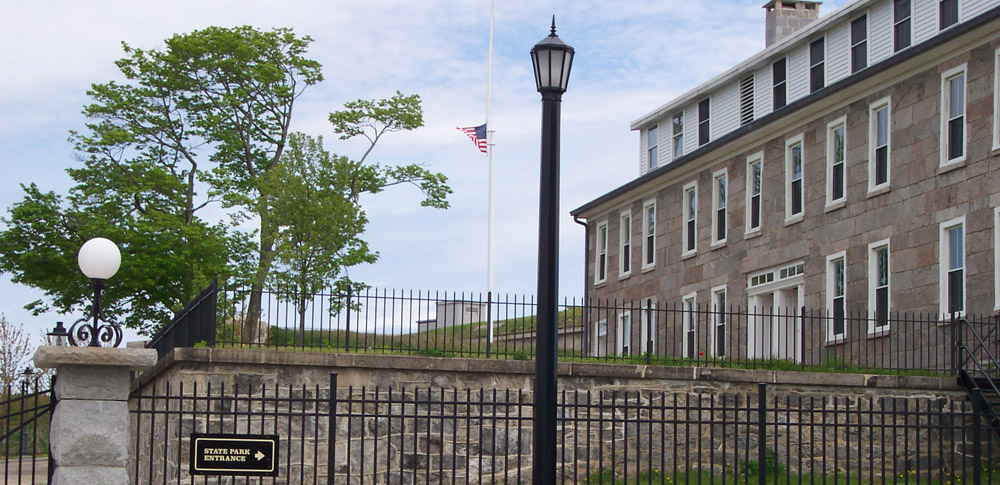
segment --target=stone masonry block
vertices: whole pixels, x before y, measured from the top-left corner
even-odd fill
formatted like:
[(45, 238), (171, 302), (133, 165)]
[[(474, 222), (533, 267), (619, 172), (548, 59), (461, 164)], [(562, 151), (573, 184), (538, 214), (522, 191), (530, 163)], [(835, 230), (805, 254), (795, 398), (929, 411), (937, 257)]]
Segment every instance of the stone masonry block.
[[(51, 425), (50, 438), (53, 456), (60, 467), (91, 466), (96, 464), (115, 467), (125, 467), (128, 463), (129, 427), (128, 403), (121, 401), (111, 401), (64, 400), (59, 402), (53, 414)], [(75, 483), (108, 483), (83, 481)]]
[(55, 383), (55, 392), (58, 400), (72, 400), (76, 399), (93, 400), (124, 401), (128, 399), (129, 391), (129, 372), (126, 368), (79, 366), (65, 366), (59, 369), (59, 376)]
[(129, 485), (129, 478), (125, 469), (120, 467), (84, 466), (60, 466), (54, 471), (52, 485), (77, 485), (90, 484), (113, 485)]

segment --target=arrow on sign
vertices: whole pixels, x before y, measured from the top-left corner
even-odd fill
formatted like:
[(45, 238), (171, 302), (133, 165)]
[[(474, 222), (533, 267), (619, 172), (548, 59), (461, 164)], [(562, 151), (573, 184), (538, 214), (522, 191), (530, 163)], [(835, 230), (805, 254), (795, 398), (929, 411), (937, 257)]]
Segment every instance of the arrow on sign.
[(255, 458), (259, 461), (265, 458), (265, 454), (263, 452), (259, 451), (257, 451), (255, 455)]

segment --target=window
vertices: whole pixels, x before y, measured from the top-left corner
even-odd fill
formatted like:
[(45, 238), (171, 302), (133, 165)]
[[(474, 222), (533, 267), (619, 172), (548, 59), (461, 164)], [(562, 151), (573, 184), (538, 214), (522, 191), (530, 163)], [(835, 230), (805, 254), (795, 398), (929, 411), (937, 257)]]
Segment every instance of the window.
[(890, 154), (890, 100), (886, 98), (871, 105), (869, 113), (870, 132), (869, 137), (869, 180), (868, 189), (870, 193), (889, 188)]
[(939, 0), (939, 29), (943, 30), (955, 24), (959, 21), (959, 11), (958, 0)]
[(618, 355), (627, 356), (631, 355), (631, 313), (627, 311), (618, 315), (618, 325), (616, 346)]
[(651, 354), (655, 353), (656, 319), (656, 308), (651, 298), (647, 298), (640, 306), (640, 320), (641, 324), (640, 328), (641, 346), (642, 347), (640, 353), (647, 353)]
[(800, 220), (803, 212), (803, 136), (799, 135), (786, 141), (786, 221)]
[(824, 87), (825, 81), (825, 45), (824, 38), (819, 38), (811, 43), (809, 48), (810, 56), (810, 92), (814, 92)]
[(608, 239), (608, 231), (607, 222), (604, 222), (597, 225), (597, 235), (595, 283), (602, 283), (606, 280)]
[(894, 50), (899, 51), (908, 47), (911, 45), (911, 37), (912, 33), (911, 26), (911, 0), (894, 0), (893, 5), (894, 27), (893, 26), (894, 42)]
[(672, 119), (673, 133), (673, 158), (676, 159), (683, 155), (683, 149), (684, 141), (683, 137), (684, 125), (684, 116), (682, 111), (681, 113), (675, 114)]
[(720, 357), (725, 357), (726, 353), (726, 335), (727, 313), (726, 286), (718, 287), (712, 289), (713, 306), (713, 355)]
[(727, 180), (727, 171), (724, 169), (717, 172), (713, 175), (713, 212), (712, 216), (713, 222), (713, 245), (720, 245), (725, 243), (727, 238)]
[(748, 158), (747, 173), (747, 186), (746, 190), (747, 198), (746, 205), (747, 209), (746, 216), (746, 232), (749, 233), (759, 231), (761, 227), (762, 212), (761, 214), (762, 205), (761, 197), (762, 191), (762, 153), (758, 153)]
[(697, 182), (692, 182), (685, 185), (683, 189), (683, 216), (684, 224), (682, 230), (682, 234), (684, 243), (682, 254), (682, 258), (696, 253), (697, 231), (696, 221), (697, 217)]
[(846, 201), (845, 159), (846, 135), (846, 118), (842, 117), (828, 125), (827, 130), (827, 181), (826, 185), (827, 195), (826, 203), (828, 207), (839, 205)]
[(786, 80), (787, 76), (786, 59), (783, 58), (776, 61), (772, 64), (772, 80), (773, 86), (772, 90), (773, 110), (776, 110), (786, 105)]
[(830, 319), (828, 323), (828, 340), (833, 340), (844, 338), (846, 334), (846, 256), (844, 251), (827, 257), (827, 303)]
[(696, 343), (697, 313), (696, 300), (696, 294), (692, 293), (682, 298), (682, 330), (683, 334), (682, 349), (682, 354), (689, 359), (693, 359), (697, 358)]
[(941, 224), (940, 235), (940, 255), (939, 259), (940, 271), (940, 302), (941, 312), (946, 316), (954, 314), (963, 315), (965, 311), (965, 249), (964, 216)]
[(656, 218), (656, 211), (655, 200), (645, 203), (643, 210), (643, 259), (642, 268), (645, 270), (651, 268), (655, 265), (655, 240)]
[(703, 145), (709, 142), (710, 138), (710, 99), (707, 98), (698, 103), (699, 120), (698, 131), (698, 137), (699, 146)]
[(890, 292), (890, 276), (889, 239), (869, 244), (869, 268), (868, 272), (869, 288), (869, 303), (870, 321), (868, 330), (870, 334), (889, 330)]
[(620, 270), (619, 277), (625, 277), (631, 274), (631, 235), (632, 229), (630, 213), (623, 213), (620, 217), (620, 250), (619, 254), (620, 262)]
[(966, 85), (965, 78), (966, 66), (962, 65), (945, 73), (942, 78), (941, 115), (941, 166), (960, 163), (965, 160), (965, 151), (966, 137), (965, 133), (966, 91)]
[(1000, 47), (995, 52), (995, 77), (994, 90), (993, 133), (994, 138), (993, 145), (993, 150), (997, 150), (1000, 149)]
[(750, 74), (740, 80), (740, 120), (741, 126), (752, 122), (754, 118), (754, 74)]
[(657, 167), (658, 163), (658, 126), (654, 126), (648, 129), (648, 148), (647, 152), (648, 158), (648, 169), (651, 170)]
[(867, 14), (859, 17), (851, 22), (851, 59), (852, 73), (858, 71), (867, 67), (868, 61), (868, 50), (867, 46), (868, 30)]
[(995, 290), (995, 310), (1000, 312), (1000, 207), (995, 208), (994, 249), (994, 268)]

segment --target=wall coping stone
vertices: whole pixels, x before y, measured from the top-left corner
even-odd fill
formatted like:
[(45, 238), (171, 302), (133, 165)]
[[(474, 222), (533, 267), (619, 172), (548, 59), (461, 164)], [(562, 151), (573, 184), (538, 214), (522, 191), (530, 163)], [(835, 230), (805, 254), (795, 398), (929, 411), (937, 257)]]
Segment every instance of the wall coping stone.
[[(789, 387), (866, 388), (873, 389), (928, 390), (958, 392), (963, 391), (954, 377), (909, 376), (785, 371), (699, 367), (675, 367), (652, 365), (565, 362), (557, 364), (559, 377), (578, 378), (658, 379), (686, 381), (725, 382), (750, 384), (761, 383), (778, 384)], [(176, 365), (187, 363), (282, 365), (312, 367), (389, 369), (446, 372), (521, 375), (530, 376), (534, 375), (534, 361), (526, 361), (370, 354), (329, 353), (246, 349), (175, 348), (158, 361), (151, 371), (144, 372), (141, 376), (142, 381), (149, 381)], [(139, 382), (132, 382), (133, 390)]]
[(40, 346), (35, 353), (33, 359), (35, 365), (40, 368), (57, 368), (63, 366), (113, 367), (125, 370), (147, 370), (156, 364), (156, 351), (152, 349), (118, 348), (84, 347), (56, 346)]

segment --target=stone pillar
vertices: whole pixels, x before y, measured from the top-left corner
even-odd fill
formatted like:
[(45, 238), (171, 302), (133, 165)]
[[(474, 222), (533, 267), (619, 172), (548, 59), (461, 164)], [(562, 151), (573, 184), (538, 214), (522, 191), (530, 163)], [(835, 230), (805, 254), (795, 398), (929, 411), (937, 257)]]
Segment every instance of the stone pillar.
[(157, 357), (155, 350), (150, 349), (42, 346), (35, 352), (34, 361), (36, 368), (57, 368), (55, 391), (57, 402), (50, 425), (50, 445), (55, 465), (52, 484), (57, 485), (80, 485), (84, 484), (129, 485), (129, 479), (127, 471), (130, 434), (128, 402), (130, 371), (148, 369), (155, 364)]

